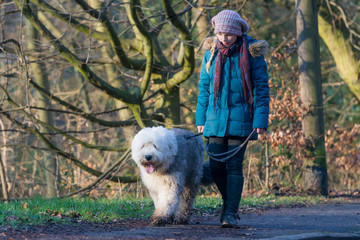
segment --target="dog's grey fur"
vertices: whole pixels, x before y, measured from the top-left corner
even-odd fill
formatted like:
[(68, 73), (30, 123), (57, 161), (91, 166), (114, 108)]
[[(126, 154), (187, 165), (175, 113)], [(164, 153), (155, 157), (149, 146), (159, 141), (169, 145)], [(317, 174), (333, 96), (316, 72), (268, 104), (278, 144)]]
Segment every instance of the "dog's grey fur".
[(190, 212), (201, 181), (204, 152), (204, 145), (201, 137), (189, 137), (195, 134), (186, 130), (174, 128), (170, 130), (162, 127), (154, 127), (152, 128), (145, 128), (136, 135), (132, 143), (132, 156), (140, 170), (142, 181), (147, 188), (154, 202), (155, 210), (151, 218), (151, 225), (178, 224), (187, 224), (189, 220)]

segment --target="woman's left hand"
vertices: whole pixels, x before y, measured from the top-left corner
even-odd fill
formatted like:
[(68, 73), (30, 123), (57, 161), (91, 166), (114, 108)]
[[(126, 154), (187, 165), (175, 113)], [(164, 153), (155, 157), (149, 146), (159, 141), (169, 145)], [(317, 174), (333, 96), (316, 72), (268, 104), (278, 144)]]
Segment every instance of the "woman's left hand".
[(262, 134), (266, 132), (267, 131), (263, 128), (256, 128), (256, 130), (258, 134)]

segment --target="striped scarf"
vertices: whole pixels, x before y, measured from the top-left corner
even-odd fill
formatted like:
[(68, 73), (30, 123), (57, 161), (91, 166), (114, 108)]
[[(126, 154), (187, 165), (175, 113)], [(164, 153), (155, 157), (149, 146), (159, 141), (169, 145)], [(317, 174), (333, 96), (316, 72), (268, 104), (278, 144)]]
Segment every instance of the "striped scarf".
[[(253, 99), (252, 88), (250, 78), (250, 73), (249, 54), (247, 48), (247, 43), (246, 38), (242, 36), (239, 41), (236, 42), (236, 50), (239, 51), (239, 66), (241, 73), (241, 77), (243, 85), (244, 95), (247, 106), (251, 116), (252, 114), (252, 109)], [(217, 98), (224, 65), (227, 57), (230, 57), (232, 53), (229, 48), (225, 47), (221, 42), (217, 40), (216, 47), (218, 50), (216, 58), (215, 66), (214, 87), (214, 111), (216, 104)]]

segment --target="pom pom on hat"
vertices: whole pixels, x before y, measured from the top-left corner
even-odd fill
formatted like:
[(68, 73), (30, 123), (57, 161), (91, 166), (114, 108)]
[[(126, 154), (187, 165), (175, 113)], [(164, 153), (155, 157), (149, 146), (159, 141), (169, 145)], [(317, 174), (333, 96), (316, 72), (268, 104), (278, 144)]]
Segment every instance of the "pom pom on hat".
[(233, 34), (238, 36), (242, 36), (241, 35), (249, 30), (249, 26), (247, 22), (243, 19), (242, 19), (240, 15), (234, 11), (230, 10), (223, 10), (213, 17), (211, 21), (214, 28), (214, 33), (216, 34), (220, 32), (223, 33)]

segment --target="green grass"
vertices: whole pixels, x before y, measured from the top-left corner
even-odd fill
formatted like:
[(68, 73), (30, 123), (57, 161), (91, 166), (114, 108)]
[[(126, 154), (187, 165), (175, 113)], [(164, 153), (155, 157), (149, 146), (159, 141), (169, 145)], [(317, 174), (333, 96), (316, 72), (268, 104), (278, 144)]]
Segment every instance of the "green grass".
[[(0, 203), (0, 226), (9, 225), (15, 228), (20, 228), (27, 225), (42, 225), (50, 222), (67, 223), (83, 221), (97, 222), (118, 221), (126, 219), (148, 219), (151, 215), (154, 209), (152, 200), (148, 198), (139, 200), (135, 199), (99, 199), (93, 200), (88, 198), (74, 199), (70, 198), (66, 199), (45, 199), (38, 198), (21, 201), (11, 201), (7, 203)], [(264, 197), (250, 197), (242, 199), (241, 204), (241, 208), (263, 208), (299, 205), (310, 205), (327, 201), (328, 199), (320, 197), (278, 197), (272, 195)], [(194, 205), (195, 213), (202, 212), (212, 213), (218, 210), (221, 206), (222, 202), (219, 197), (212, 197), (198, 196)]]
[(102, 222), (113, 221), (132, 218), (133, 219), (141, 219), (150, 217), (153, 210), (153, 204), (151, 199), (144, 199), (140, 200), (130, 199), (115, 199), (111, 200), (107, 199), (102, 199), (92, 200), (87, 198), (77, 199), (54, 199), (48, 200), (39, 198), (22, 201), (12, 201), (8, 203), (0, 203), (0, 225), (10, 225), (15, 228), (24, 225), (40, 225), (49, 222), (58, 222), (66, 223), (80, 221)]

